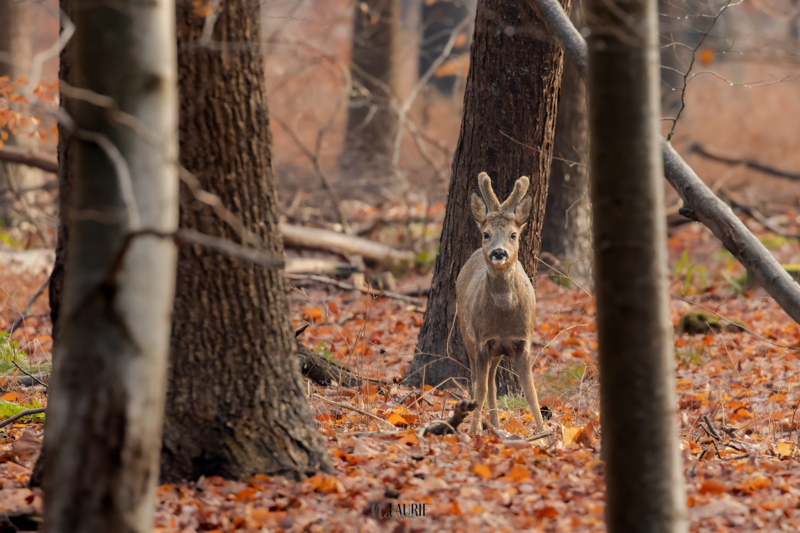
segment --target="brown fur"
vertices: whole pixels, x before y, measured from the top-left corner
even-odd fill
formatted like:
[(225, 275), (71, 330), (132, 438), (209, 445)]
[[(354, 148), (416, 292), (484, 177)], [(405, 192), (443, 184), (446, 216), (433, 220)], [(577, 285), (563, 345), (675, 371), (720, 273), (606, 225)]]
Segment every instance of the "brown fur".
[[(472, 397), (477, 403), (471, 425), (470, 434), (481, 432), (481, 410), (488, 395), (491, 425), (498, 427), (495, 375), (500, 361), (505, 354), (513, 359), (526, 398), (535, 418), (538, 430), (543, 431), (544, 425), (532, 376), (530, 347), (535, 324), (535, 296), (533, 287), (518, 259), (520, 236), (531, 213), (532, 200), (526, 194), (529, 184), (528, 178), (523, 176), (516, 182), (512, 195), (501, 205), (493, 192), (489, 175), (480, 173), (479, 182), (483, 198), (474, 192), (471, 198), (471, 210), (484, 238), (482, 248), (475, 251), (460, 272), (456, 286), (459, 323), (463, 340), (469, 356), (472, 374)], [(503, 264), (494, 263), (490, 256), (494, 250), (504, 250), (509, 256)]]

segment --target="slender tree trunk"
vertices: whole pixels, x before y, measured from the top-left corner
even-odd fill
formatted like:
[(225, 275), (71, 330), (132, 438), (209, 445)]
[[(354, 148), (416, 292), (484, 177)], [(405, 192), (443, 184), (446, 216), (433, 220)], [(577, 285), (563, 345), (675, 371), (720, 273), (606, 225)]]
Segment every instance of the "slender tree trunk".
[[(162, 462), (162, 479), (173, 481), (217, 474), (229, 478), (245, 478), (259, 472), (300, 478), (313, 469), (330, 470), (322, 440), (316, 429), (301, 384), (282, 269), (268, 271), (210, 251), (183, 247), (179, 256)], [(196, 15), (191, 1), (181, 0), (178, 6), (181, 164), (196, 175), (203, 189), (217, 195), (272, 252), (284, 253), (278, 227), (277, 200), (271, 155), (271, 140), (260, 38), (259, 7), (258, 0), (231, 0), (222, 3), (211, 40), (219, 47), (197, 46), (206, 20)], [(181, 191), (180, 226), (241, 242), (240, 238), (209, 210), (196, 208), (196, 201), (185, 187)]]
[[(0, 77), (8, 76), (11, 82), (21, 79), (27, 79), (30, 73), (32, 54), (32, 48), (30, 14), (30, 4), (24, 1), (0, 0), (0, 23), (2, 27), (0, 34)], [(40, 171), (24, 165), (0, 163), (0, 190), (9, 189), (13, 191), (28, 187), (36, 178)], [(28, 149), (35, 148), (37, 142), (24, 134), (20, 135), (12, 135), (4, 142), (10, 145)], [(4, 198), (0, 198), (0, 220), (9, 218), (14, 204), (13, 195), (6, 193)]]
[[(71, 187), (68, 188), (68, 177), (76, 175), (77, 171), (74, 166), (76, 143), (70, 141), (68, 128), (63, 124), (58, 124), (59, 198), (59, 220), (54, 265), (50, 277), (48, 291), (54, 350), (51, 357), (55, 354), (61, 325), (60, 314), (63, 298), (66, 273), (69, 224), (68, 219)], [(76, 39), (71, 39), (60, 53), (59, 60), (59, 79), (74, 87), (72, 64)], [(43, 446), (42, 453), (38, 456), (29, 481), (29, 487), (42, 487), (43, 481), (45, 450)], [(71, 117), (76, 114), (76, 101), (60, 93), (60, 105)], [(60, 8), (71, 21), (74, 3), (69, 0), (60, 0)]]
[[(431, 66), (442, 53), (453, 31), (466, 17), (474, 14), (475, 0), (422, 0), (421, 5), (421, 20), (420, 27), (421, 33), (420, 52), (418, 65), (420, 78), (429, 70)], [(453, 74), (433, 76), (429, 84), (440, 93), (447, 96), (452, 95), (458, 75)], [(467, 39), (453, 47), (448, 58), (454, 58), (469, 52), (469, 43)]]
[[(451, 377), (468, 381), (470, 376), (469, 363), (456, 322), (455, 282), (463, 264), (480, 244), (480, 236), (469, 209), (469, 195), (477, 186), (477, 175), (484, 170), (492, 177), (492, 185), (499, 199), (506, 199), (520, 175), (531, 177), (530, 193), (533, 197), (533, 214), (521, 237), (520, 260), (531, 278), (535, 277), (553, 145), (553, 137), (562, 64), (561, 50), (546, 36), (546, 31), (534, 8), (527, 2), (518, 3), (499, 0), (480, 0), (478, 4), (460, 136), (454, 159), (439, 254), (436, 263), (429, 301), (420, 334), (417, 353), (406, 377), (407, 383), (436, 385)], [(498, 389), (502, 395), (519, 389), (516, 378), (506, 367), (507, 357), (498, 372)]]
[(59, 141), (71, 144), (74, 174), (68, 177), (75, 190), (69, 202), (70, 223), (69, 262), (46, 419), (44, 472), (45, 502), (45, 532), (148, 532), (152, 529), (154, 489), (157, 479), (176, 254), (172, 241), (139, 236), (123, 249), (126, 236), (140, 226), (173, 232), (177, 224), (177, 112), (174, 7), (170, 2), (143, 5), (124, 0), (121, 8), (82, 0), (73, 3), (72, 20), (76, 27), (71, 78), (76, 86), (112, 98), (124, 112), (138, 119), (160, 142), (152, 146), (128, 127), (112, 120), (104, 110), (86, 102), (75, 103), (73, 116), (77, 130)]
[(366, 176), (371, 185), (385, 185), (393, 179), (392, 160), (394, 141), (398, 125), (397, 112), (391, 107), (391, 99), (395, 91), (396, 67), (400, 6), (399, 0), (365, 0), (354, 3), (353, 26), (353, 40), (351, 56), (351, 71), (353, 86), (349, 104), (345, 147), (339, 164), (349, 176)]
[(645, 531), (666, 533), (687, 531), (681, 455), (679, 451), (671, 325), (668, 310), (666, 239), (662, 176), (663, 172), (658, 132), (660, 116), (659, 101), (659, 49), (655, 0), (587, 0), (587, 20), (590, 24), (589, 51), (589, 79), (593, 218), (603, 450), (606, 466), (606, 521), (609, 532)]
[[(564, 262), (559, 269), (580, 283), (588, 281), (591, 262), (591, 204), (589, 199), (588, 132), (587, 100), (586, 87), (577, 68), (571, 59), (565, 57), (555, 134), (554, 149), (542, 235), (542, 252), (548, 252)], [(573, 1), (571, 19), (577, 28), (583, 27), (582, 2)]]

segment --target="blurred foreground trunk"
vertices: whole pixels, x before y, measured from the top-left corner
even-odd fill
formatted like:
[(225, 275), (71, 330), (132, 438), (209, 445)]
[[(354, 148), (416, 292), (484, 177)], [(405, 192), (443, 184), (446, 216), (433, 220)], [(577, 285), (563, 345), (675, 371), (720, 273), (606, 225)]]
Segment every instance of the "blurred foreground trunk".
[(606, 467), (606, 523), (609, 533), (636, 531), (684, 533), (688, 526), (683, 488), (683, 461), (678, 446), (677, 404), (675, 394), (675, 364), (667, 285), (667, 251), (659, 128), (659, 51), (656, 0), (587, 0), (589, 89), (595, 277), (602, 430), (602, 451)]
[[(152, 146), (128, 127), (113, 120), (104, 110), (84, 101), (70, 106), (77, 130), (59, 139), (70, 147), (75, 163), (69, 169), (74, 194), (69, 200), (70, 254), (53, 368), (45, 428), (44, 486), (45, 490), (45, 531), (148, 532), (152, 529), (154, 489), (157, 479), (176, 254), (172, 241), (142, 236), (126, 241), (131, 231), (148, 227), (171, 233), (177, 225), (177, 170), (173, 163), (177, 155), (177, 103), (173, 5), (169, 2), (139, 6), (124, 0), (122, 9), (80, 0), (72, 3), (72, 20), (77, 28), (70, 47), (73, 59), (71, 79), (76, 86), (112, 98), (124, 112), (139, 120), (159, 142)], [(97, 47), (98, 36), (113, 35), (103, 47)]]
[(392, 187), (395, 180), (392, 162), (394, 143), (398, 125), (397, 111), (392, 108), (391, 100), (395, 95), (397, 70), (396, 66), (400, 8), (399, 0), (363, 0), (354, 3), (352, 46), (350, 65), (353, 85), (349, 103), (345, 146), (340, 158), (340, 166), (350, 185), (360, 186), (373, 191), (379, 191), (381, 187)]
[[(314, 469), (330, 470), (324, 445), (316, 429), (301, 383), (282, 268), (269, 270), (198, 247), (182, 247), (179, 255), (162, 460), (162, 480), (173, 481), (218, 475), (231, 479), (246, 479), (256, 473), (302, 478)], [(196, 46), (206, 24), (189, 0), (181, 0), (178, 6), (178, 25), (180, 97), (180, 163), (196, 176), (202, 189), (214, 194), (263, 242), (267, 251), (283, 256), (283, 247), (278, 225), (278, 205), (271, 155), (272, 144), (265, 88), (264, 61), (260, 46), (259, 2), (255, 0), (232, 0), (222, 3), (211, 40), (222, 48)], [(201, 208), (189, 190), (181, 186), (180, 228), (189, 228), (242, 243), (241, 237), (206, 207)]]
[[(477, 177), (483, 170), (492, 177), (492, 185), (501, 202), (509, 195), (517, 179), (523, 174), (531, 178), (530, 194), (533, 198), (533, 214), (521, 237), (520, 259), (530, 278), (535, 276), (552, 154), (557, 101), (562, 67), (562, 52), (547, 36), (544, 26), (533, 7), (527, 3), (512, 3), (499, 0), (481, 0), (478, 4), (460, 136), (454, 159), (439, 254), (436, 261), (430, 296), (419, 338), (418, 351), (405, 378), (409, 385), (437, 385), (452, 377), (467, 385), (470, 378), (469, 363), (456, 321), (455, 283), (462, 266), (480, 244), (480, 235), (469, 209), (469, 194), (478, 187)], [(497, 374), (499, 395), (519, 390), (517, 379), (505, 357)]]
[[(559, 270), (581, 284), (590, 281), (591, 249), (591, 205), (589, 197), (589, 161), (587, 99), (586, 87), (577, 68), (571, 58), (565, 57), (557, 117), (553, 155), (542, 235), (542, 252), (548, 252), (561, 260)], [(583, 27), (582, 2), (573, 1), (571, 19), (578, 29)], [(543, 266), (545, 273), (550, 270)]]

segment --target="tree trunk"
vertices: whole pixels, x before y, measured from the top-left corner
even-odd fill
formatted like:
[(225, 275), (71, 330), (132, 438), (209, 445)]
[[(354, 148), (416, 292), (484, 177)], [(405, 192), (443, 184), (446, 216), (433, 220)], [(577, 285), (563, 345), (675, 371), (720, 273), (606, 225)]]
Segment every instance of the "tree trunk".
[(340, 165), (344, 172), (351, 176), (363, 176), (367, 179), (361, 182), (371, 188), (385, 186), (393, 180), (392, 161), (394, 141), (398, 125), (397, 112), (392, 108), (391, 101), (395, 91), (396, 65), (396, 52), (400, 9), (399, 0), (364, 0), (354, 3), (353, 28), (353, 40), (351, 56), (351, 70), (353, 89), (350, 97), (345, 147), (340, 160)]
[[(0, 0), (0, 19), (3, 28), (0, 32), (0, 77), (8, 76), (11, 82), (20, 79), (27, 79), (30, 73), (32, 54), (32, 48), (30, 12), (30, 4), (24, 1)], [(0, 163), (0, 190), (9, 189), (13, 191), (26, 188), (35, 181), (39, 171), (30, 167), (14, 164)], [(12, 133), (6, 143), (11, 146), (18, 146), (25, 149), (32, 149), (36, 147), (36, 141), (25, 134), (19, 135)], [(0, 198), (0, 221), (9, 218), (15, 202), (13, 193), (6, 193), (4, 198)]]
[[(542, 235), (542, 252), (548, 252), (564, 262), (559, 269), (580, 283), (590, 280), (589, 268), (591, 264), (591, 205), (589, 199), (588, 134), (587, 97), (585, 85), (577, 68), (571, 59), (564, 57), (564, 69), (562, 78), (555, 133), (554, 149)], [(573, 1), (571, 18), (576, 27), (583, 28), (582, 2)]]
[[(162, 457), (162, 480), (171, 481), (217, 475), (240, 480), (258, 472), (301, 478), (312, 469), (330, 469), (322, 439), (317, 432), (301, 384), (282, 269), (267, 270), (209, 251), (188, 247), (180, 249)], [(196, 175), (203, 189), (217, 195), (273, 253), (284, 253), (278, 226), (277, 201), (271, 155), (271, 139), (264, 78), (264, 65), (260, 44), (259, 2), (255, 0), (233, 0), (222, 3), (212, 37), (215, 47), (196, 46), (205, 23), (188, 0), (178, 2), (178, 25), (180, 97), (180, 163)], [(189, 190), (181, 188), (180, 226), (242, 242), (210, 209), (198, 209)]]
[(112, 120), (104, 110), (86, 102), (74, 102), (72, 108), (77, 131), (59, 140), (72, 146), (74, 174), (68, 177), (75, 191), (69, 202), (70, 223), (69, 262), (46, 418), (44, 471), (45, 503), (45, 531), (120, 532), (148, 532), (152, 529), (154, 489), (157, 481), (172, 296), (174, 285), (176, 253), (172, 241), (147, 237), (135, 238), (120, 257), (127, 234), (142, 226), (172, 232), (177, 224), (177, 173), (173, 162), (177, 155), (177, 108), (174, 30), (174, 8), (171, 2), (107, 7), (82, 0), (72, 5), (72, 19), (77, 30), (72, 40), (72, 80), (76, 86), (112, 98), (123, 112), (134, 117), (160, 141), (152, 146), (126, 126)]
[(656, 0), (587, 0), (587, 20), (590, 24), (589, 55), (590, 120), (594, 243), (603, 451), (606, 468), (606, 524), (609, 532), (645, 531), (666, 533), (687, 531), (682, 459), (679, 451), (671, 325), (668, 308), (666, 239), (659, 129), (659, 52)]
[[(461, 22), (474, 11), (475, 5), (474, 0), (422, 0), (421, 5), (421, 37), (418, 69), (420, 78), (428, 71), (436, 60), (442, 53), (452, 33)], [(456, 81), (459, 77), (455, 74), (435, 75), (429, 82), (430, 86), (434, 88), (443, 95), (449, 96), (453, 94)], [(454, 58), (469, 52), (469, 43), (467, 39), (452, 48), (449, 58)]]
[[(480, 236), (469, 209), (469, 194), (478, 187), (477, 176), (484, 170), (492, 177), (492, 185), (501, 202), (509, 195), (517, 179), (523, 174), (531, 177), (530, 193), (533, 197), (533, 214), (521, 238), (520, 260), (531, 279), (535, 276), (553, 145), (553, 137), (562, 63), (562, 52), (546, 35), (546, 31), (534, 8), (527, 2), (515, 3), (498, 0), (480, 0), (478, 4), (460, 136), (454, 159), (439, 254), (437, 258), (429, 301), (420, 334), (417, 353), (405, 379), (409, 385), (437, 385), (450, 377), (468, 382), (470, 374), (469, 364), (456, 321), (455, 283), (462, 266), (480, 244)], [(516, 376), (509, 371), (505, 357), (497, 375), (500, 394), (518, 390)]]

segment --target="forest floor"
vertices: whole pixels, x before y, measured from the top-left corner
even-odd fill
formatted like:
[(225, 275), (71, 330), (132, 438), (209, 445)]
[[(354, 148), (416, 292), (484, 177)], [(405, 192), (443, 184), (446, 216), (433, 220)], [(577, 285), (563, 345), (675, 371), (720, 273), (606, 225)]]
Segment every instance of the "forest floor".
[[(415, 391), (395, 383), (410, 363), (423, 316), (406, 303), (315, 285), (290, 291), (294, 326), (311, 325), (300, 338), (305, 345), (323, 356), (336, 359), (363, 376), (386, 380), (385, 387), (367, 383), (359, 389), (307, 384), (309, 402), (330, 453), (335, 475), (319, 474), (301, 483), (260, 475), (241, 482), (214, 478), (157, 488), (156, 532), (226, 531), (603, 531), (604, 488), (600, 438), (594, 298), (577, 288), (566, 288), (541, 275), (537, 283), (537, 339), (541, 344), (533, 367), (541, 399), (554, 413), (547, 425), (557, 438), (553, 446), (494, 436), (468, 437), (465, 424), (458, 436), (420, 437), (417, 430), (428, 421), (448, 418), (457, 400), (468, 397), (464, 391), (429, 387)], [(674, 347), (677, 366), (678, 413), (690, 527), (691, 531), (800, 531), (799, 407), (800, 362), (797, 356), (800, 330), (761, 289), (744, 284), (744, 270), (703, 227), (693, 223), (670, 231), (670, 315), (676, 327), (685, 311), (707, 309), (744, 325), (751, 331), (707, 330), (715, 315), (702, 318), (699, 334), (676, 333)], [(0, 428), (0, 510), (22, 514), (42, 509), (40, 495), (25, 488), (41, 436), (42, 417)], [(51, 342), (46, 295), (32, 307), (23, 327), (13, 334), (18, 360), (30, 371), (47, 370)], [(0, 273), (0, 329), (7, 328), (47, 276)], [(42, 388), (15, 388), (12, 377), (23, 375), (9, 365), (11, 344), (5, 342), (2, 356), (6, 377), (1, 379), (0, 420), (20, 410), (47, 403)], [(502, 398), (501, 429), (526, 438), (535, 434), (533, 419), (521, 398)], [(769, 234), (748, 222), (783, 264), (800, 264), (800, 242)], [(780, 223), (788, 234), (800, 234), (798, 212), (785, 212)], [(400, 288), (427, 287), (431, 276), (416, 274), (400, 279)], [(393, 426), (396, 434), (358, 438), (347, 434), (362, 431), (385, 431)], [(424, 516), (388, 516), (398, 507)], [(351, 410), (364, 409), (382, 422)]]

